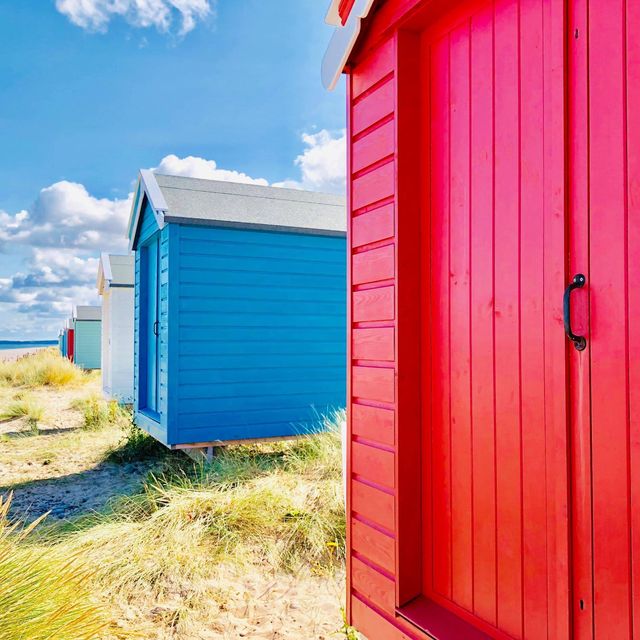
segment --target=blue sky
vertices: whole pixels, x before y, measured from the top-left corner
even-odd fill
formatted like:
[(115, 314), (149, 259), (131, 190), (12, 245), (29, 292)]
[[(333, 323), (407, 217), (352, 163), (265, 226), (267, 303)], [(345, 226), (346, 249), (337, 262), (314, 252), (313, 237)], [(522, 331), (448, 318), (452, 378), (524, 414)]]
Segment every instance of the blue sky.
[(310, 189), (339, 191), (344, 188), (344, 88), (327, 94), (319, 81), (320, 62), (332, 29), (322, 22), (329, 0), (20, 0), (0, 0), (0, 305), (0, 339), (53, 337), (73, 302), (95, 302), (96, 259), (101, 250), (120, 251), (125, 247), (123, 232), (133, 182), (140, 167), (201, 177), (281, 183)]

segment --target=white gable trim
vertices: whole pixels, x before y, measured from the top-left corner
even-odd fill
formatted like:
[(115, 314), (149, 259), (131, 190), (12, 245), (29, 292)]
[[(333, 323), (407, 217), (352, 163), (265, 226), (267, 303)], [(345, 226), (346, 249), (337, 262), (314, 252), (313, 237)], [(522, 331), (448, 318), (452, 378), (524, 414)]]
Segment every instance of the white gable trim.
[(332, 1), (325, 17), (325, 22), (330, 25), (335, 26), (341, 26), (341, 19), (339, 13), (339, 7), (341, 3), (341, 0), (332, 0)]
[[(373, 5), (375, 0), (356, 0), (353, 8), (345, 25), (336, 27), (322, 61), (321, 74), (323, 85), (327, 90), (332, 91), (335, 87), (346, 65), (360, 33), (362, 20), (367, 17)], [(326, 20), (334, 20), (334, 9), (337, 13), (338, 1), (334, 0), (328, 12)]]
[(140, 170), (130, 217), (129, 230), (129, 251), (132, 251), (137, 234), (138, 226), (140, 222), (140, 216), (145, 194), (149, 202), (154, 213), (159, 228), (162, 229), (165, 224), (164, 217), (169, 208), (167, 204), (153, 172), (145, 169)]
[(97, 287), (99, 295), (102, 295), (109, 287), (112, 277), (110, 262), (108, 253), (102, 252), (99, 260), (97, 282)]

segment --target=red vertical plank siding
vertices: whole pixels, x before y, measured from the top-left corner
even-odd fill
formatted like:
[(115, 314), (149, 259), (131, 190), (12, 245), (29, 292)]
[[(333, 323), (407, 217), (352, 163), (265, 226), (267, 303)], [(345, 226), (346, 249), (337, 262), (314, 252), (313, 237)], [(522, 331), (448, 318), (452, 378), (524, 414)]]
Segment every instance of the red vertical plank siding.
[(591, 316), (591, 399), (593, 450), (592, 461), (593, 509), (593, 556), (595, 600), (595, 637), (628, 638), (631, 627), (629, 569), (631, 561), (629, 543), (630, 520), (629, 516), (628, 453), (626, 290), (626, 244), (627, 218), (625, 180), (626, 173), (624, 35), (624, 0), (591, 0), (589, 7), (589, 42), (590, 52), (589, 85), (590, 136)]
[(431, 291), (431, 347), (430, 404), (423, 408), (431, 410), (431, 452), (430, 465), (433, 496), (432, 511), (429, 515), (432, 530), (431, 539), (432, 547), (424, 550), (433, 558), (432, 576), (425, 576), (425, 587), (427, 592), (433, 591), (447, 598), (451, 598), (451, 546), (452, 542), (451, 499), (451, 448), (450, 413), (450, 362), (449, 337), (450, 315), (449, 282), (449, 248), (450, 226), (449, 217), (450, 195), (450, 152), (449, 148), (450, 114), (449, 106), (450, 76), (449, 57), (450, 45), (448, 35), (432, 46), (431, 55), (431, 94), (432, 104), (431, 117), (432, 129), (442, 134), (431, 139), (430, 155), (431, 181), (431, 209), (439, 213), (431, 219), (431, 242), (430, 253), (432, 265), (447, 265), (432, 276)]
[(591, 637), (593, 627), (591, 488), (590, 367), (591, 340), (588, 325), (590, 279), (589, 264), (589, 248), (588, 89), (588, 0), (575, 0), (570, 5), (569, 19), (574, 31), (574, 37), (569, 40), (568, 71), (569, 76), (568, 109), (568, 126), (571, 134), (568, 138), (569, 195), (569, 266), (567, 278), (582, 272), (587, 278), (587, 289), (572, 293), (572, 325), (578, 334), (588, 336), (587, 349), (581, 353), (573, 348), (568, 348), (570, 421), (572, 447), (571, 456), (572, 474), (572, 544), (573, 590), (572, 606), (574, 633), (578, 639)]
[(495, 5), (495, 99), (494, 104), (495, 152), (495, 349), (496, 371), (495, 392), (496, 414), (496, 462), (497, 544), (497, 574), (498, 626), (514, 637), (519, 638), (522, 634), (522, 613), (521, 480), (520, 367), (519, 310), (520, 300), (518, 265), (520, 257), (519, 226), (520, 198), (519, 189), (519, 77), (519, 19), (518, 4), (512, 0), (499, 0)]
[(544, 408), (544, 381), (540, 373), (544, 368), (543, 266), (544, 233), (542, 212), (544, 207), (543, 171), (544, 163), (544, 142), (540, 132), (544, 131), (543, 0), (529, 0), (520, 3), (520, 169), (520, 305), (521, 309), (520, 326), (521, 387), (523, 549), (522, 550), (523, 610), (524, 638), (535, 637), (547, 624), (547, 549), (546, 536), (540, 534), (546, 530), (546, 496), (542, 486), (540, 468), (546, 455)]
[(493, 238), (493, 164), (485, 161), (493, 152), (493, 9), (492, 5), (472, 17), (471, 24), (471, 262), (472, 279), (471, 296), (471, 352), (473, 447), (473, 536), (474, 610), (477, 615), (491, 624), (496, 624), (496, 545), (495, 462), (494, 371), (493, 353), (494, 345)]
[(631, 577), (633, 625), (632, 638), (640, 638), (640, 359), (632, 355), (634, 347), (640, 342), (640, 332), (636, 322), (640, 315), (640, 37), (640, 4), (634, 0), (627, 0), (626, 9), (626, 86), (627, 90), (626, 115), (627, 139), (626, 143), (627, 159), (627, 204), (628, 300), (627, 305), (629, 321), (628, 327), (629, 375), (630, 482), (631, 524), (631, 552), (632, 560)]
[(452, 546), (452, 597), (457, 604), (468, 610), (473, 610), (472, 486), (471, 430), (470, 321), (470, 103), (469, 68), (470, 60), (469, 23), (465, 23), (450, 33), (450, 121), (451, 133), (450, 166), (451, 177), (450, 208), (450, 314), (449, 337), (451, 348), (450, 394), (451, 410), (450, 420), (451, 442)]

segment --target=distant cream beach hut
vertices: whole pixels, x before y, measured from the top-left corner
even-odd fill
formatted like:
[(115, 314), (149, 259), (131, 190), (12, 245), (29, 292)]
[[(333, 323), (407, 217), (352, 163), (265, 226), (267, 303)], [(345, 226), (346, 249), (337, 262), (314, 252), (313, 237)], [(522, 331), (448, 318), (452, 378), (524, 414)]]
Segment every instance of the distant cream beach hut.
[(131, 403), (133, 399), (134, 357), (134, 255), (116, 255), (103, 253), (99, 262), (97, 284), (98, 291), (102, 298), (101, 350), (102, 362), (102, 386), (104, 395), (108, 398), (117, 400), (124, 403)]

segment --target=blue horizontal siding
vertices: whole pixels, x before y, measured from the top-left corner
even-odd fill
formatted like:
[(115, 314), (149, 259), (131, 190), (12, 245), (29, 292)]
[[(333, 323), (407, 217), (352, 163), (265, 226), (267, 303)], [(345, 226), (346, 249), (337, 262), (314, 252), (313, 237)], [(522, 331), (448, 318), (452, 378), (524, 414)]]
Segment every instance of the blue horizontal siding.
[(179, 236), (179, 283), (169, 301), (178, 309), (178, 336), (176, 340), (176, 365), (169, 371), (177, 380), (177, 398), (171, 397), (170, 402), (175, 404), (175, 439), (171, 444), (286, 436), (317, 428), (319, 414), (345, 405), (346, 367), (346, 243), (344, 238), (233, 229), (222, 229), (181, 225)]

